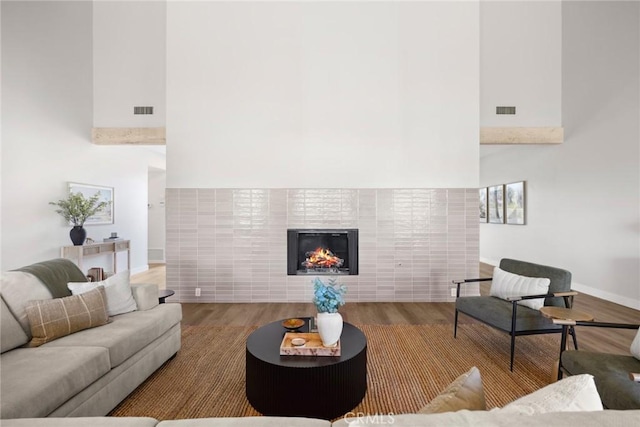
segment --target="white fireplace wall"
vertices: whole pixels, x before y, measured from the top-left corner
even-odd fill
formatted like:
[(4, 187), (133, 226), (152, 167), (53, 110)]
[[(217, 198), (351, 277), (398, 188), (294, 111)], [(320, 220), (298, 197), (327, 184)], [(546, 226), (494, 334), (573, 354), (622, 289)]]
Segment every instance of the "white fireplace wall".
[(479, 2), (334, 2), (255, 2), (173, 1), (167, 3), (167, 188), (478, 188), (479, 174)]
[[(167, 251), (167, 287), (176, 290), (176, 298), (182, 302), (309, 302), (312, 294), (311, 276), (287, 276), (286, 229), (291, 228), (359, 228), (359, 276), (338, 276), (339, 281), (349, 286), (347, 301), (451, 301), (451, 280), (477, 276), (479, 255), (479, 224), (477, 215), (478, 195), (476, 189), (223, 189), (169, 188), (166, 195)], [(477, 286), (471, 286), (466, 293), (477, 293)], [(201, 289), (201, 297), (195, 297), (196, 287)]]
[[(450, 279), (478, 275), (477, 189), (479, 182), (480, 53), (479, 36), (479, 2), (212, 2), (167, 2), (167, 200), (167, 287), (177, 290), (180, 301), (310, 301), (310, 277), (286, 276), (286, 229), (342, 226), (360, 228), (360, 275), (339, 278), (349, 285), (348, 301), (450, 301)], [(201, 297), (195, 298), (195, 288), (201, 288)]]

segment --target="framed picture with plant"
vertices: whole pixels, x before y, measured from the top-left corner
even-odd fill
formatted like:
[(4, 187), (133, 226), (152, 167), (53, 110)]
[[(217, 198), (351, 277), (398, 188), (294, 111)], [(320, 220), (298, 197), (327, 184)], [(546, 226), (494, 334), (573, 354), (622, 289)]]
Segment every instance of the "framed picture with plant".
[(488, 187), (488, 217), (490, 223), (504, 224), (504, 185), (497, 185)]
[(84, 198), (89, 199), (98, 195), (97, 204), (99, 205), (105, 202), (103, 206), (94, 213), (86, 218), (83, 225), (93, 225), (114, 224), (114, 191), (113, 187), (107, 187), (94, 185), (75, 183), (70, 182), (68, 185), (69, 190), (69, 194), (76, 193), (81, 194)]
[(507, 224), (524, 225), (525, 223), (525, 184), (524, 180), (519, 182), (511, 183), (505, 185), (505, 219)]
[(479, 222), (482, 223), (486, 223), (488, 219), (487, 212), (487, 188), (485, 187), (479, 189)]

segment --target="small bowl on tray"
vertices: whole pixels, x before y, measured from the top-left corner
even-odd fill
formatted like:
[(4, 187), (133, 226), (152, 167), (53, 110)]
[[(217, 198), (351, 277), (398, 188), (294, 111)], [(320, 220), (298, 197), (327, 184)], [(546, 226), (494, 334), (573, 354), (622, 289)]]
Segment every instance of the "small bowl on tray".
[(298, 329), (303, 326), (304, 326), (305, 322), (305, 320), (298, 318), (291, 318), (285, 320), (281, 323), (284, 328), (290, 331), (294, 331)]
[(306, 342), (307, 341), (303, 338), (294, 338), (291, 340), (291, 344), (295, 347), (298, 347), (303, 346)]

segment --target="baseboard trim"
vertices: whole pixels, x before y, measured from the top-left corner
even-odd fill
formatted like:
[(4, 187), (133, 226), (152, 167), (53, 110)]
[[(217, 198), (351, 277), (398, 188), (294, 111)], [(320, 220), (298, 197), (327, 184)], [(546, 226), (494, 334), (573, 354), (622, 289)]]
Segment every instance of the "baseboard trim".
[(630, 308), (637, 310), (640, 310), (640, 300), (636, 300), (591, 287), (580, 283), (572, 282), (572, 289), (576, 291), (614, 303)]

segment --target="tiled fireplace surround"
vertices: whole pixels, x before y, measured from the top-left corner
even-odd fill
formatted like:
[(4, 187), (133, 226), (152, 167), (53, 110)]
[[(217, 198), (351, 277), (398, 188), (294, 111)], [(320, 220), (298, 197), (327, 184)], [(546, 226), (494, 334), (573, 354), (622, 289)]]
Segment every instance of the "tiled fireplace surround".
[[(478, 276), (479, 252), (478, 191), (474, 189), (209, 189), (173, 188), (166, 191), (166, 236), (167, 288), (174, 289), (180, 302), (310, 302), (312, 294), (311, 276), (287, 276), (287, 228), (359, 228), (359, 276), (338, 276), (339, 282), (348, 285), (347, 301), (427, 301), (432, 302), (453, 301), (450, 292), (452, 279)], [(201, 288), (201, 297), (195, 297), (195, 288)], [(467, 292), (477, 293), (477, 285)]]

